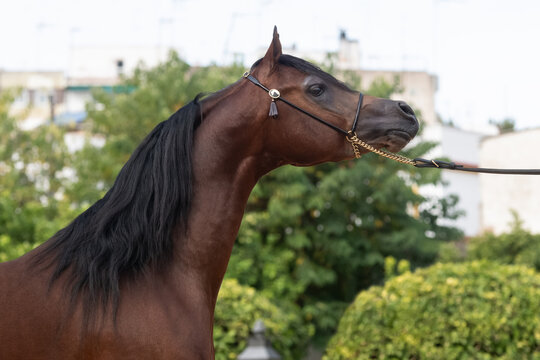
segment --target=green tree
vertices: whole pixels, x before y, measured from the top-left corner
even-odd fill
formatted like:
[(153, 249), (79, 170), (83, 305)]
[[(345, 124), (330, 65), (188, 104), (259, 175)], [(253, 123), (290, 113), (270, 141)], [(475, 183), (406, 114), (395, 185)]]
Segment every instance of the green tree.
[(21, 131), (18, 120), (9, 114), (9, 108), (13, 101), (15, 92), (6, 90), (0, 93), (0, 261), (6, 261), (20, 256), (53, 235), (55, 231), (66, 223), (72, 210), (64, 195), (66, 182), (69, 182), (69, 177), (65, 171), (70, 164), (71, 158), (64, 143), (62, 129), (52, 124), (43, 125), (31, 130)]

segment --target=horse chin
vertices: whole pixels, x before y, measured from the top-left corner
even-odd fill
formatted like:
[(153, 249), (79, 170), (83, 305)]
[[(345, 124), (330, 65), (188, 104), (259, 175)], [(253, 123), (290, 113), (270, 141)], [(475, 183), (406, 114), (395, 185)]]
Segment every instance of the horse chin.
[(408, 132), (400, 130), (389, 130), (386, 135), (374, 141), (373, 147), (374, 146), (379, 149), (384, 148), (391, 152), (396, 153), (402, 149), (411, 141), (413, 137)]

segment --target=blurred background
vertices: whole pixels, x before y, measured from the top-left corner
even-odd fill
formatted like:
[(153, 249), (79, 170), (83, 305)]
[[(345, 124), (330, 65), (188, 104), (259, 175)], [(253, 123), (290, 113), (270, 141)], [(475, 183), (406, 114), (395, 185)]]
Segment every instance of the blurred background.
[[(206, 1), (184, 0), (49, 0), (0, 0), (0, 261), (12, 259), (40, 244), (108, 190), (121, 166), (146, 133), (201, 91), (215, 91), (237, 80), (250, 65), (264, 54), (277, 24), (284, 52), (312, 61), (355, 88), (373, 95), (405, 100), (414, 107), (422, 123), (422, 134), (405, 151), (406, 155), (448, 159), (475, 167), (540, 168), (537, 150), (540, 134), (537, 93), (540, 76), (540, 3), (535, 1), (451, 0), (312, 1), (302, 0)], [(297, 358), (308, 351), (312, 359), (320, 358), (343, 313), (358, 292), (414, 269), (440, 262), (452, 263), (480, 259), (540, 268), (540, 200), (540, 179), (523, 176), (499, 176), (427, 170), (419, 172), (369, 156), (353, 165), (326, 165), (309, 169), (284, 168), (265, 177), (252, 194), (227, 275), (226, 291), (232, 302), (242, 303), (243, 286), (250, 286), (272, 302), (287, 300), (278, 310), (290, 313), (288, 325), (302, 327), (292, 344), (278, 345), (286, 358)], [(249, 315), (241, 326), (243, 337), (231, 339), (231, 320), (221, 311), (216, 324), (216, 348), (233, 355), (242, 348), (254, 315)], [(278, 321), (268, 328), (278, 338), (291, 330)], [(532, 341), (540, 344), (540, 330), (533, 331)]]
[(540, 27), (536, 20), (540, 12), (539, 6), (535, 1), (519, 0), (513, 2), (478, 0), (342, 1), (282, 1), (278, 0), (244, 1), (135, 0), (129, 1), (40, 1), (24, 0), (13, 2), (3, 0), (0, 27), (0, 68), (7, 70), (53, 70), (63, 72), (68, 78), (86, 76), (102, 77), (114, 75), (115, 67), (106, 69), (105, 63), (110, 57), (125, 58), (125, 69), (130, 69), (141, 59), (151, 64), (164, 59), (168, 49), (174, 48), (190, 65), (229, 64), (235, 60), (250, 65), (267, 45), (273, 25), (277, 25), (286, 47), (317, 58), (326, 52), (337, 52), (340, 47), (340, 33), (344, 31), (348, 39), (358, 42), (346, 67), (370, 70), (423, 71), (437, 77), (436, 109), (441, 118), (469, 129), (484, 129), (489, 119), (514, 118), (519, 129), (536, 126), (534, 92), (538, 77), (540, 56), (536, 43)]

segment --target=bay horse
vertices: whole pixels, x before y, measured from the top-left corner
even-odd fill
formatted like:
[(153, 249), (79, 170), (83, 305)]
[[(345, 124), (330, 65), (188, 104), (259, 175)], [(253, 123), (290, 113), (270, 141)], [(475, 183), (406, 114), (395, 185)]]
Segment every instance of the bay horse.
[(42, 245), (18, 259), (0, 265), (0, 356), (1, 360), (26, 359), (214, 359), (212, 334), (215, 303), (249, 195), (259, 178), (273, 169), (286, 164), (307, 166), (357, 157), (368, 151), (350, 145), (352, 135), (357, 136), (378, 149), (384, 147), (393, 152), (400, 150), (418, 131), (418, 122), (411, 108), (403, 102), (361, 95), (305, 60), (283, 54), (278, 33), (274, 28), (273, 39), (265, 55), (237, 82), (204, 98), (198, 97), (158, 125), (140, 144), (120, 172), (113, 186), (103, 197)]

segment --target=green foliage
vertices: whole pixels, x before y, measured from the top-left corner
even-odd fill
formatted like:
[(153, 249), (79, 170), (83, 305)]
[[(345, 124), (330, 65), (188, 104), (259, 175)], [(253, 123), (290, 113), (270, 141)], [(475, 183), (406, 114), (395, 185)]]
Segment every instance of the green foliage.
[(536, 359), (540, 357), (540, 281), (540, 275), (529, 268), (521, 266), (502, 265), (480, 261), (462, 264), (440, 264), (390, 279), (384, 287), (376, 286), (359, 294), (340, 322), (338, 331), (327, 348), (326, 360), (381, 359)]
[(282, 356), (286, 360), (300, 359), (312, 334), (313, 328), (304, 324), (299, 309), (289, 304), (282, 304), (278, 306), (274, 304), (275, 300), (271, 300), (257, 292), (253, 288), (240, 285), (235, 279), (229, 279), (224, 281), (221, 287), (216, 306), (214, 326), (214, 343), (216, 355), (216, 360), (231, 360), (236, 359), (238, 354), (245, 349), (250, 330), (256, 320), (262, 319), (267, 329), (266, 334), (272, 345)]
[(404, 259), (403, 259), (398, 262), (395, 258), (391, 256), (387, 256), (384, 260), (384, 271), (385, 281), (386, 281), (396, 276), (401, 275), (405, 273), (410, 272), (410, 262)]
[(36, 246), (51, 236), (66, 222), (71, 210), (63, 195), (67, 180), (64, 171), (70, 163), (71, 159), (63, 140), (63, 130), (52, 124), (48, 124), (24, 131), (20, 129), (17, 119), (9, 115), (9, 107), (13, 100), (14, 93), (5, 91), (0, 94), (0, 261), (6, 261), (17, 257)]
[(518, 217), (517, 213), (513, 212), (514, 219), (511, 224), (511, 228), (510, 232), (499, 235), (488, 233), (470, 239), (466, 245), (465, 251), (459, 251), (461, 243), (453, 243), (447, 244), (441, 250), (440, 255), (441, 261), (459, 261), (468, 260), (485, 259), (505, 264), (520, 264), (532, 267), (540, 271), (540, 234), (532, 234), (523, 228), (523, 223)]
[(0, 262), (3, 262), (11, 260), (21, 256), (32, 249), (38, 244), (30, 243), (28, 241), (22, 242), (16, 242), (9, 236), (5, 234), (0, 234)]

